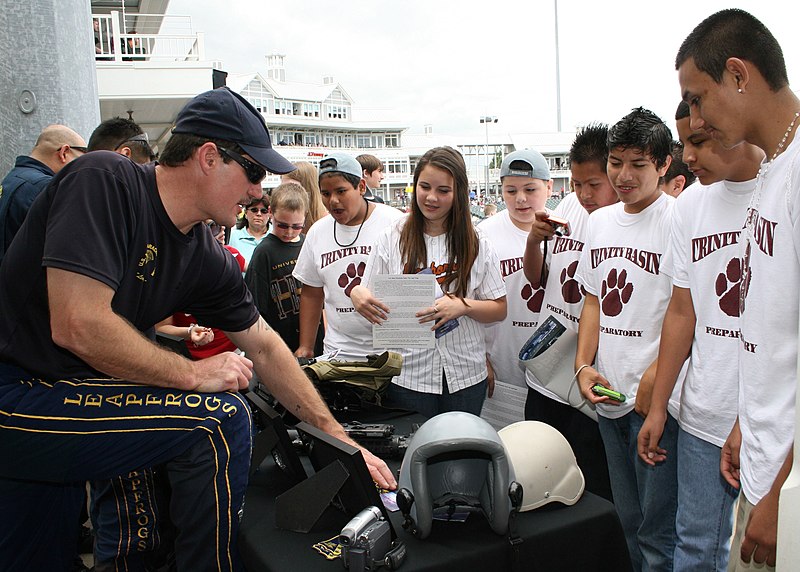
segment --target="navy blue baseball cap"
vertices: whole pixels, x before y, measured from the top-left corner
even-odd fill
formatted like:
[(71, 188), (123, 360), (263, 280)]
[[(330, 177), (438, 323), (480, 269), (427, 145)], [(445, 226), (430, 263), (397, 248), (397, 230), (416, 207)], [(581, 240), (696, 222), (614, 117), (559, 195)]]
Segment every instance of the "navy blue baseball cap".
[(271, 173), (283, 174), (296, 170), (295, 166), (272, 148), (271, 140), (265, 121), (261, 115), (245, 98), (226, 87), (221, 87), (198, 95), (188, 102), (178, 114), (172, 133), (194, 135), (233, 142), (237, 144), (257, 163)]

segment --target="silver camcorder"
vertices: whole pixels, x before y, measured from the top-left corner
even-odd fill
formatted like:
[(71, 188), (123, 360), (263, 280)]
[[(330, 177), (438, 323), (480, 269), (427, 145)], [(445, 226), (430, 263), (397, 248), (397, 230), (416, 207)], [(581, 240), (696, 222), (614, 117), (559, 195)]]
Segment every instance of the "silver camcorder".
[(342, 549), (341, 556), (344, 567), (354, 571), (372, 571), (384, 565), (386, 556), (392, 548), (391, 530), (389, 524), (384, 518), (378, 507), (370, 506), (359, 513), (345, 525), (340, 534), (339, 541)]

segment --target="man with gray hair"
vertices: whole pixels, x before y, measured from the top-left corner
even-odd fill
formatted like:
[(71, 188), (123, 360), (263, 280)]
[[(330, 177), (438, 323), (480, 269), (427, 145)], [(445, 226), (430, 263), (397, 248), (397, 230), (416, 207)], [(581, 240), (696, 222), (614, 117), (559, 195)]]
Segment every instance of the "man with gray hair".
[(39, 136), (29, 156), (18, 156), (14, 166), (0, 184), (0, 263), (10, 243), (22, 224), (33, 201), (47, 185), (52, 177), (71, 161), (86, 152), (86, 143), (80, 135), (65, 125), (54, 124), (46, 126)]

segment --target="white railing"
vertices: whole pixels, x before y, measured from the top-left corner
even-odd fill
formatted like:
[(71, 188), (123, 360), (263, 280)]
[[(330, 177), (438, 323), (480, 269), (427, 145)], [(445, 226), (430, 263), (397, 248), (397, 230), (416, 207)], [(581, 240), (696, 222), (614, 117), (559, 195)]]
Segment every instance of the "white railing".
[(113, 10), (110, 14), (96, 14), (92, 16), (95, 43), (96, 61), (111, 62), (152, 61), (201, 61), (205, 59), (203, 33), (193, 33), (190, 17), (158, 14), (124, 14)]

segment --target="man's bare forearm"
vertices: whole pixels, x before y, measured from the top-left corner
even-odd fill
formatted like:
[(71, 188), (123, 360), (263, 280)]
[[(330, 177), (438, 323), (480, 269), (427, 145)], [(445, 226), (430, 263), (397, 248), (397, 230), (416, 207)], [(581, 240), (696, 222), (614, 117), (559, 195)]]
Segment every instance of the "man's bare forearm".
[(232, 340), (245, 351), (245, 355), (253, 362), (255, 371), (270, 393), (294, 416), (340, 438), (345, 436), (340, 424), (335, 420), (315, 387), (299, 366), (296, 358), (276, 332), (271, 329), (263, 319), (259, 318), (257, 322), (246, 331), (228, 333)]
[(93, 279), (64, 270), (47, 269), (51, 314), (51, 332), (55, 343), (74, 354), (95, 369), (109, 376), (147, 385), (180, 389), (193, 389), (195, 384), (193, 364), (190, 360), (167, 350), (145, 337), (141, 332), (111, 309), (112, 290), (107, 286)]

